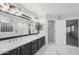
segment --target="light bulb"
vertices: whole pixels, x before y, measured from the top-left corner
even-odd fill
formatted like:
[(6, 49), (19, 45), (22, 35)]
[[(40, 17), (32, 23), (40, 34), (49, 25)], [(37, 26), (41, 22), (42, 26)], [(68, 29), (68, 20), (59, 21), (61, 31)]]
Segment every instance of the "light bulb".
[(0, 10), (7, 12), (9, 8), (9, 4), (7, 3), (0, 3)]

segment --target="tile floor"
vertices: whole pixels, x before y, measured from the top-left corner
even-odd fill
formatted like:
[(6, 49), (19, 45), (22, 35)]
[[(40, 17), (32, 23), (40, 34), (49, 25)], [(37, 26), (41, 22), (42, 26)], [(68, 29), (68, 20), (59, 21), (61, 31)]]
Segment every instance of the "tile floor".
[(70, 35), (67, 35), (67, 39), (66, 42), (68, 45), (77, 46), (78, 46), (78, 39)]
[(51, 43), (47, 46), (49, 47), (44, 46), (34, 55), (79, 55), (79, 48), (74, 46), (66, 45), (56, 45)]

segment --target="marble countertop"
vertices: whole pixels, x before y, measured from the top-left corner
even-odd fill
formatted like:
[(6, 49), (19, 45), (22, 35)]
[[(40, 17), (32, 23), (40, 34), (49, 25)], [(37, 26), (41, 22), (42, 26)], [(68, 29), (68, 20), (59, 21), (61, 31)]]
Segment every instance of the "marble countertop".
[(37, 39), (38, 38), (43, 37), (41, 36), (45, 36), (46, 35), (42, 33), (40, 34), (28, 36), (17, 38), (12, 39), (10, 40), (6, 40), (6, 41), (1, 43), (0, 41), (0, 54), (6, 53), (7, 52), (11, 50), (19, 47), (32, 41)]

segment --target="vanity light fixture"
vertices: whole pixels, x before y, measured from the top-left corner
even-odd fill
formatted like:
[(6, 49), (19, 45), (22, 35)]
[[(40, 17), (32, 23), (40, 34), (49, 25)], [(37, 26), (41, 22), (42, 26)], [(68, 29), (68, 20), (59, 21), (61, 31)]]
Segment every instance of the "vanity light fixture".
[(34, 16), (34, 18), (33, 16), (31, 20), (37, 22), (39, 22), (40, 21), (38, 17)]
[(20, 16), (21, 16), (22, 12), (20, 8), (15, 7), (15, 6), (10, 4), (9, 12), (15, 15)]
[(8, 12), (12, 14), (16, 14), (16, 7), (10, 4), (10, 8), (9, 8)]
[(32, 18), (26, 15), (24, 15), (21, 9), (16, 7), (13, 5), (9, 3), (0, 3), (0, 9), (1, 11), (9, 13), (20, 17), (28, 20), (31, 20)]
[(19, 16), (21, 16), (22, 13), (20, 8), (15, 7), (15, 6), (8, 3), (0, 3), (0, 10), (6, 12)]
[(8, 12), (9, 7), (9, 3), (0, 3), (0, 10), (7, 12)]

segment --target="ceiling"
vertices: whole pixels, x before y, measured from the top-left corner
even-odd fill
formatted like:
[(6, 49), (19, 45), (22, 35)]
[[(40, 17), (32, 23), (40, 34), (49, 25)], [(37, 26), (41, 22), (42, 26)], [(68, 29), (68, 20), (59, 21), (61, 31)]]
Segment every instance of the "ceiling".
[(22, 3), (20, 4), (29, 10), (39, 15), (64, 15), (75, 14), (79, 14), (79, 3)]

